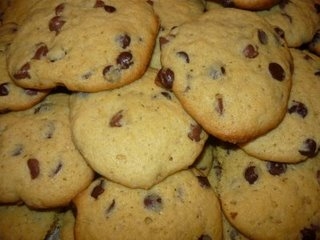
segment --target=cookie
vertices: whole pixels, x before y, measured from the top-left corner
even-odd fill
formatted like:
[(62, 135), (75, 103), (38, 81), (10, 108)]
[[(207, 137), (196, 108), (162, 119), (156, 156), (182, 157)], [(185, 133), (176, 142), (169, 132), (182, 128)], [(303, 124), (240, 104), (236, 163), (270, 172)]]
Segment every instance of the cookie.
[(160, 55), (161, 50), (160, 47), (163, 36), (167, 35), (171, 29), (182, 24), (187, 21), (191, 21), (202, 15), (205, 9), (204, 3), (200, 0), (182, 0), (178, 1), (164, 0), (153, 0), (152, 3), (153, 8), (156, 14), (159, 16), (160, 28), (157, 36), (155, 48), (154, 48), (150, 64), (150, 67), (159, 69), (161, 68)]
[(15, 34), (18, 29), (18, 25), (14, 23), (7, 23), (0, 26), (0, 73), (1, 77), (0, 82), (0, 112), (6, 112), (11, 111), (24, 110), (33, 106), (38, 103), (49, 94), (50, 90), (44, 90), (40, 91), (33, 89), (25, 89), (18, 86), (14, 83), (8, 73), (6, 62), (6, 53)]
[(74, 222), (74, 218), (71, 211), (62, 212), (54, 210), (39, 211), (37, 210), (31, 209), (24, 205), (2, 205), (0, 208), (0, 236), (1, 240), (25, 239), (40, 240), (46, 239), (49, 240), (59, 239), (60, 240), (74, 240), (73, 232), (73, 228), (72, 221)]
[[(55, 7), (35, 8), (21, 26), (9, 49), (7, 60), (10, 75), (18, 85), (27, 88), (48, 89), (63, 85), (68, 89), (74, 91), (93, 92), (116, 88), (135, 81), (143, 75), (149, 63), (158, 29), (158, 20), (150, 4), (145, 1), (136, 0), (106, 1), (97, 0), (83, 1), (78, 0), (65, 2), (57, 1)], [(131, 18), (132, 14), (138, 17)]]
[(93, 171), (87, 164), (73, 143), (71, 136), (69, 117), (69, 109), (68, 105), (69, 95), (56, 93), (48, 96), (42, 102), (27, 110), (15, 112), (11, 112), (0, 115), (0, 203), (7, 203), (24, 202), (29, 206), (33, 208), (50, 208), (68, 205), (73, 197), (89, 185), (93, 178)]
[(169, 177), (160, 183), (148, 190), (128, 188), (122, 185), (100, 178), (95, 181), (83, 192), (76, 197), (74, 201), (77, 211), (75, 225), (75, 237), (80, 240), (85, 239), (156, 239), (167, 240), (176, 239), (222, 239), (221, 212), (219, 203), (215, 194), (208, 183), (207, 178), (200, 176), (196, 176), (189, 170), (185, 170), (177, 173)]
[(263, 10), (267, 10), (274, 6), (278, 4), (281, 0), (208, 0), (208, 2), (215, 2), (220, 4), (224, 6), (225, 7), (232, 7), (241, 9), (254, 11)]
[(196, 20), (183, 24), (172, 30), (170, 34), (166, 36), (166, 43), (162, 45), (161, 60), (163, 66), (158, 74), (157, 83), (168, 89), (172, 89), (186, 110), (207, 132), (216, 137), (231, 142), (245, 142), (264, 133), (277, 126), (285, 114), (291, 83), (291, 71), (292, 59), (288, 48), (285, 43), (268, 23), (254, 13), (248, 11), (231, 8), (217, 8), (206, 12)]
[(320, 107), (318, 103), (318, 97), (320, 93), (320, 58), (317, 56), (308, 52), (292, 48), (291, 51), (294, 61), (294, 73), (292, 79), (292, 87), (290, 97), (288, 103), (287, 112), (282, 122), (274, 129), (262, 136), (240, 146), (249, 154), (265, 160), (272, 160), (278, 162), (298, 162), (315, 156), (319, 152), (320, 144)]
[(142, 78), (127, 86), (117, 89), (92, 93), (80, 93), (71, 95), (71, 128), (74, 142), (90, 166), (101, 175), (111, 180), (132, 188), (148, 188), (164, 179), (169, 175), (182, 169), (188, 168), (195, 160), (202, 150), (208, 136), (206, 132), (186, 113), (172, 92), (163, 89), (154, 83), (157, 71), (150, 68)]
[(320, 169), (320, 160), (319, 156), (313, 159), (309, 159), (303, 162), (296, 164), (277, 163), (272, 161), (262, 161), (247, 154), (239, 148), (234, 147), (230, 148), (219, 145), (216, 148), (215, 155), (221, 166), (221, 171), (217, 178), (219, 179), (218, 186), (218, 194), (221, 204), (225, 216), (232, 226), (249, 239), (262, 239), (266, 240), (285, 239), (319, 239), (320, 235), (320, 183), (319, 179)]
[(319, 27), (319, 17), (317, 5), (314, 0), (292, 0), (288, 1), (282, 1), (277, 5), (273, 7), (267, 11), (258, 11), (257, 14), (274, 26), (277, 31), (281, 34), (283, 34), (289, 47), (298, 47), (305, 43), (308, 43), (313, 37)]

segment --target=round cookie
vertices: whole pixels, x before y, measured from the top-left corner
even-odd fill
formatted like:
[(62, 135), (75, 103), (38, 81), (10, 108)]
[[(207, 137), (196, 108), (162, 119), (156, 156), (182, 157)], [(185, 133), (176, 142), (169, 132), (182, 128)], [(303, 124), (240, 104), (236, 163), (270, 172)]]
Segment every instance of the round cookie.
[(162, 45), (161, 59), (163, 67), (158, 74), (157, 83), (168, 89), (172, 89), (188, 113), (209, 133), (214, 136), (230, 142), (245, 142), (264, 133), (277, 126), (284, 116), (291, 85), (291, 71), (292, 59), (289, 50), (285, 44), (284, 40), (279, 37), (270, 25), (254, 13), (248, 11), (230, 8), (220, 8), (210, 10), (194, 21), (183, 24), (176, 28), (166, 37), (167, 42)]
[[(67, 89), (75, 91), (94, 92), (119, 87), (134, 81), (141, 77), (146, 70), (149, 63), (158, 29), (158, 20), (151, 6), (146, 1), (134, 0), (110, 0), (106, 2), (100, 0), (80, 1), (65, 2), (57, 1), (55, 7), (51, 7), (52, 0), (48, 7), (36, 7), (21, 26), (9, 49), (7, 60), (10, 75), (18, 85), (26, 88), (49, 89), (59, 85), (64, 85)], [(136, 14), (136, 17), (129, 17)]]
[(128, 188), (102, 178), (96, 180), (83, 192), (76, 197), (74, 201), (77, 210), (75, 226), (75, 236), (77, 240), (88, 239), (101, 239), (107, 236), (113, 239), (151, 239), (155, 240), (159, 239), (163, 240), (182, 239), (222, 239), (221, 211), (218, 199), (209, 184), (207, 178), (200, 176), (196, 176), (189, 170), (185, 170), (172, 175), (163, 181), (148, 190)]
[(225, 7), (233, 7), (241, 9), (255, 11), (262, 10), (266, 10), (276, 5), (281, 1), (279, 0), (208, 0), (208, 2), (216, 2), (221, 4)]
[(157, 36), (156, 43), (152, 56), (150, 64), (150, 67), (158, 69), (162, 68), (161, 67), (160, 57), (161, 49), (161, 43), (163, 36), (167, 35), (170, 31), (173, 28), (180, 25), (185, 22), (195, 19), (204, 13), (205, 7), (204, 3), (200, 0), (182, 0), (178, 1), (166, 0), (153, 0), (152, 3), (153, 8), (156, 14), (159, 16), (160, 28)]
[(208, 135), (184, 110), (174, 94), (161, 88), (154, 84), (157, 71), (150, 68), (142, 78), (133, 83), (118, 89), (93, 93), (83, 93), (73, 94), (71, 98), (71, 128), (75, 144), (90, 166), (101, 175), (111, 180), (132, 188), (148, 188), (164, 179), (169, 175), (182, 169), (188, 168), (195, 160), (202, 150)]
[(319, 27), (319, 16), (318, 11), (314, 0), (291, 0), (289, 1), (282, 1), (277, 5), (273, 7), (267, 11), (258, 11), (257, 14), (274, 26), (276, 30), (283, 34), (289, 47), (298, 47), (305, 43), (308, 43), (313, 37)]
[(262, 161), (247, 154), (239, 148), (229, 148), (222, 145), (218, 145), (216, 151), (216, 158), (219, 162), (221, 167), (221, 171), (218, 184), (218, 194), (224, 214), (233, 227), (250, 239), (278, 240), (307, 239), (319, 239), (320, 235), (320, 183), (319, 179), (320, 173), (320, 158), (309, 159), (303, 162), (296, 164), (279, 163), (268, 161)]
[(49, 208), (68, 205), (73, 197), (85, 188), (91, 183), (94, 174), (74, 145), (71, 136), (69, 117), (69, 106), (68, 108), (69, 95), (56, 93), (48, 96), (42, 102), (27, 110), (15, 112), (11, 112), (0, 115), (0, 203), (7, 203), (24, 202), (29, 206), (33, 208)]
[(13, 82), (8, 73), (6, 61), (6, 52), (9, 47), (11, 42), (15, 35), (16, 31), (18, 31), (18, 25), (13, 23), (7, 23), (0, 26), (0, 76), (1, 74), (0, 83), (0, 113), (11, 111), (24, 110), (31, 107), (40, 102), (43, 98), (49, 94), (49, 90), (44, 90), (40, 91), (33, 89), (25, 89), (18, 86)]
[(73, 240), (73, 230), (74, 218), (70, 210), (63, 212), (52, 210), (40, 211), (31, 209), (24, 205), (2, 205), (0, 208), (0, 236), (1, 240), (14, 240), (18, 239), (39, 240), (58, 240)]
[(298, 162), (314, 156), (319, 153), (320, 143), (320, 106), (318, 102), (320, 91), (320, 58), (317, 56), (307, 51), (303, 51), (291, 48), (294, 64), (294, 71), (292, 79), (292, 87), (290, 97), (288, 103), (287, 112), (282, 122), (277, 127), (266, 134), (239, 146), (248, 153), (261, 159), (279, 162)]

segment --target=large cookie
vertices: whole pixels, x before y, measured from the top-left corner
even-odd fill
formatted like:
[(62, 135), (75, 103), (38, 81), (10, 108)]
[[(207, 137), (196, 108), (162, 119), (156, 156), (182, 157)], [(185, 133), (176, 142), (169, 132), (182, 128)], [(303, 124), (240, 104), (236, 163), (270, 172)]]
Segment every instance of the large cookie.
[(257, 14), (262, 17), (272, 25), (274, 26), (276, 30), (283, 34), (286, 40), (289, 47), (299, 47), (304, 43), (308, 43), (313, 37), (319, 27), (319, 5), (313, 0), (282, 0), (279, 4), (266, 11), (258, 11)]
[(83, 192), (76, 197), (74, 201), (77, 211), (75, 227), (75, 237), (80, 240), (85, 239), (151, 239), (155, 240), (190, 239), (222, 239), (222, 227), (220, 206), (218, 200), (207, 179), (201, 176), (196, 176), (189, 170), (185, 170), (177, 173), (169, 177), (162, 182), (154, 186), (150, 190), (134, 189), (128, 188), (122, 185), (114, 183), (103, 178), (100, 178), (95, 181)]
[(15, 240), (19, 239), (36, 240), (74, 240), (73, 230), (74, 226), (74, 218), (70, 210), (66, 211), (50, 210), (41, 211), (33, 209), (31, 209), (24, 205), (4, 205), (0, 207), (0, 240)]
[[(26, 88), (49, 89), (59, 85), (65, 85), (68, 90), (93, 92), (122, 86), (140, 78), (145, 71), (149, 63), (158, 29), (158, 20), (151, 6), (147, 1), (133, 0), (111, 0), (106, 2), (99, 0), (81, 1), (63, 1), (50, 1), (49, 7), (40, 8), (35, 6), (31, 14), (22, 24), (8, 52), (8, 66), (10, 75), (17, 84)], [(56, 2), (56, 6), (52, 7), (52, 2)]]
[(220, 165), (221, 169), (220, 174), (216, 177), (219, 179), (218, 186), (218, 192), (223, 212), (230, 223), (244, 235), (250, 239), (278, 240), (307, 239), (319, 239), (320, 235), (320, 183), (319, 179), (320, 173), (320, 158), (309, 159), (303, 162), (296, 164), (291, 164), (279, 163), (268, 161), (262, 161), (247, 154), (240, 148), (217, 146), (215, 156)]
[(8, 73), (6, 57), (7, 52), (11, 42), (15, 35), (18, 30), (18, 25), (14, 23), (6, 23), (0, 26), (0, 82), (0, 112), (15, 111), (20, 110), (24, 110), (31, 107), (40, 102), (43, 98), (49, 94), (49, 90), (44, 90), (40, 91), (33, 89), (25, 89), (18, 86), (14, 83)]
[(159, 31), (157, 36), (156, 43), (152, 56), (150, 64), (150, 68), (151, 67), (159, 69), (161, 68), (160, 56), (161, 51), (160, 44), (161, 46), (162, 37), (168, 34), (172, 28), (176, 27), (187, 21), (191, 21), (202, 15), (205, 9), (204, 3), (200, 0), (182, 0), (178, 1), (166, 0), (152, 0), (152, 5), (155, 12), (159, 17), (160, 27)]
[(159, 87), (154, 82), (157, 71), (150, 68), (142, 78), (133, 83), (118, 89), (93, 93), (83, 93), (73, 94), (71, 98), (71, 124), (74, 142), (89, 164), (94, 170), (103, 176), (114, 181), (130, 187), (148, 188), (175, 172), (187, 168), (193, 163), (204, 147), (208, 135), (202, 129), (184, 110), (174, 94)]
[(0, 203), (11, 203), (23, 201), (29, 206), (36, 208), (48, 208), (68, 205), (73, 197), (89, 185), (93, 177), (93, 172), (74, 145), (71, 137), (68, 101), (70, 97), (66, 94), (56, 94), (48, 96), (40, 103), (27, 110), (16, 112), (11, 112), (0, 115)]
[(294, 61), (294, 72), (292, 80), (292, 87), (287, 110), (285, 117), (279, 126), (262, 136), (240, 146), (249, 154), (253, 155), (261, 159), (282, 162), (298, 162), (314, 156), (319, 153), (320, 141), (320, 107), (319, 103), (320, 87), (320, 58), (317, 56), (306, 51), (297, 50), (292, 48), (291, 51)]
[(268, 23), (254, 13), (248, 11), (229, 8), (219, 8), (209, 10), (196, 20), (181, 25), (172, 30), (166, 38), (166, 42), (162, 46), (161, 59), (163, 67), (159, 72), (157, 82), (168, 89), (172, 89), (188, 113), (198, 121), (201, 126), (211, 134), (226, 141), (235, 142), (245, 142), (264, 133), (277, 126), (285, 114), (291, 83), (291, 69), (292, 61), (290, 52), (285, 43)]

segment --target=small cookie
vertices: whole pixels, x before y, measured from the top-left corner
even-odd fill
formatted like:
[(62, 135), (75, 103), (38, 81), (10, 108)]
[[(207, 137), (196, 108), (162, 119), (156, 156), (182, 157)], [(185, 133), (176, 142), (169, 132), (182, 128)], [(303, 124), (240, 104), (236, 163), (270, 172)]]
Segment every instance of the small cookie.
[(0, 207), (0, 239), (3, 240), (28, 239), (37, 240), (45, 240), (43, 239), (52, 240), (72, 240), (75, 238), (73, 236), (74, 218), (70, 210), (63, 212), (52, 210), (40, 211), (31, 209), (24, 205), (4, 205)]
[(281, 34), (283, 34), (289, 47), (298, 47), (305, 43), (308, 43), (313, 37), (319, 27), (319, 16), (317, 8), (317, 5), (314, 0), (292, 0), (288, 1), (286, 0), (281, 2), (267, 11), (258, 11), (257, 14), (274, 26), (277, 31)]
[(6, 53), (14, 36), (18, 29), (18, 25), (13, 23), (7, 23), (0, 26), (0, 76), (1, 74), (0, 83), (0, 113), (11, 111), (24, 110), (33, 106), (38, 103), (49, 94), (50, 90), (44, 90), (40, 91), (33, 89), (25, 89), (18, 86), (13, 82), (8, 73), (6, 62)]
[(68, 205), (72, 198), (90, 184), (93, 178), (93, 171), (86, 163), (81, 155), (75, 147), (71, 138), (69, 118), (68, 94), (56, 94), (47, 96), (42, 102), (27, 110), (15, 112), (11, 112), (0, 115), (0, 203), (13, 203), (22, 201), (34, 208), (48, 208)]
[(141, 79), (127, 86), (109, 91), (103, 91), (95, 93), (83, 93), (73, 94), (71, 98), (71, 128), (75, 144), (92, 168), (101, 175), (111, 180), (133, 188), (149, 188), (169, 175), (182, 169), (188, 168), (195, 160), (202, 150), (208, 135), (184, 110), (174, 94), (159, 87), (154, 82), (157, 71), (150, 68)]
[(194, 21), (183, 24), (176, 28), (166, 37), (167, 41), (162, 45), (161, 60), (163, 66), (158, 75), (157, 82), (167, 89), (172, 89), (188, 113), (208, 132), (214, 136), (230, 142), (245, 142), (264, 133), (277, 126), (284, 116), (291, 85), (291, 71), (292, 59), (289, 50), (285, 44), (284, 40), (279, 37), (270, 25), (254, 13), (248, 11), (231, 8), (220, 8), (210, 10)]
[(161, 67), (160, 57), (161, 53), (160, 45), (163, 36), (167, 35), (171, 29), (182, 24), (187, 21), (191, 21), (202, 15), (205, 9), (204, 3), (200, 0), (182, 0), (178, 1), (166, 0), (152, 0), (152, 5), (155, 12), (159, 17), (160, 29), (157, 36), (155, 48), (154, 48), (150, 64), (150, 67), (160, 69)]
[[(149, 63), (158, 29), (158, 20), (151, 6), (146, 1), (136, 0), (111, 0), (107, 1), (97, 0), (66, 2), (56, 1), (55, 7), (36, 8), (23, 23), (14, 39), (8, 52), (7, 62), (10, 75), (18, 85), (26, 88), (49, 89), (59, 85), (64, 85), (67, 89), (75, 91), (94, 92), (119, 87), (135, 81), (143, 75)], [(136, 17), (128, 17), (136, 14)]]
[(320, 93), (320, 58), (317, 56), (306, 51), (297, 50), (292, 48), (291, 52), (294, 62), (294, 71), (292, 79), (292, 87), (290, 97), (288, 103), (287, 112), (282, 122), (274, 129), (262, 136), (240, 146), (244, 150), (249, 154), (261, 159), (279, 162), (286, 162), (290, 163), (302, 161), (308, 158), (313, 157), (319, 152), (320, 146), (320, 106), (318, 102)]
[(220, 164), (221, 168), (218, 185), (218, 195), (221, 203), (222, 209), (229, 222), (244, 235), (250, 239), (262, 239), (266, 240), (285, 239), (319, 239), (320, 235), (320, 158), (309, 159), (303, 162), (296, 164), (279, 163), (268, 161), (262, 161), (247, 154), (239, 148), (234, 147), (230, 148), (219, 145), (216, 148), (215, 155)]
[(222, 227), (220, 206), (218, 200), (207, 179), (202, 176), (196, 176), (189, 170), (185, 170), (172, 175), (160, 183), (147, 190), (126, 188), (125, 186), (114, 183), (103, 178), (100, 178), (95, 181), (84, 191), (77, 196), (74, 201), (77, 210), (75, 226), (75, 237), (80, 240), (85, 239), (101, 239), (107, 236), (112, 239), (157, 239), (161, 240), (184, 239), (222, 239)]
[(233, 7), (246, 10), (256, 11), (261, 10), (265, 10), (269, 9), (274, 6), (278, 4), (281, 0), (208, 0), (208, 2), (216, 2), (223, 5), (225, 7)]

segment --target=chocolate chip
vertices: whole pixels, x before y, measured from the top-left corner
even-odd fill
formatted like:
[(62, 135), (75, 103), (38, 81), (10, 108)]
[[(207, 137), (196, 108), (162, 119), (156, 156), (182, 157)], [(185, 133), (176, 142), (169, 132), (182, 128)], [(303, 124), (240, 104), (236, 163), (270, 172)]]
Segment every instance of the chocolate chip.
[(62, 26), (64, 25), (66, 21), (63, 20), (61, 16), (56, 16), (52, 18), (51, 19), (49, 22), (49, 30), (51, 31), (55, 31), (57, 35), (61, 30)]
[(113, 127), (122, 127), (122, 123), (121, 121), (123, 117), (123, 110), (121, 110), (115, 114), (111, 119), (109, 123), (110, 126)]
[(104, 8), (105, 11), (109, 13), (112, 13), (116, 11), (116, 8), (112, 6), (108, 5), (105, 5)]
[(286, 172), (287, 168), (287, 165), (284, 163), (275, 162), (269, 161), (268, 163), (267, 161), (267, 166), (268, 172), (272, 175), (280, 175)]
[(5, 96), (9, 95), (9, 83), (5, 82), (7, 83), (4, 83), (0, 84), (0, 96)]
[(190, 126), (190, 130), (188, 134), (188, 137), (193, 141), (199, 142), (201, 139), (202, 127), (200, 125), (196, 124), (191, 124)]
[(48, 51), (49, 51), (47, 46), (45, 46), (47, 45), (43, 43), (39, 43), (38, 45), (37, 43), (37, 49), (33, 57), (32, 58), (32, 59), (39, 60), (43, 57), (45, 57), (47, 55)]
[(288, 113), (290, 114), (295, 113), (299, 115), (303, 118), (307, 116), (308, 112), (308, 110), (306, 106), (306, 105), (301, 102), (300, 102), (293, 100), (292, 104), (291, 105), (288, 109)]
[(162, 205), (162, 201), (161, 197), (158, 194), (152, 193), (146, 196), (145, 197), (143, 202), (144, 202), (145, 209), (146, 208), (153, 211), (159, 212), (161, 211), (163, 207)]
[(279, 81), (283, 81), (285, 78), (285, 72), (283, 68), (277, 63), (273, 63), (273, 62), (269, 64), (269, 71), (274, 79), (278, 80)]
[(162, 46), (170, 41), (166, 38), (164, 37), (159, 37), (160, 49), (162, 49)]
[(278, 37), (283, 38), (281, 39), (285, 39), (285, 34), (284, 30), (279, 27), (275, 27), (274, 29)]
[(132, 56), (131, 52), (122, 52), (122, 54), (121, 52), (117, 58), (117, 64), (119, 64), (121, 69), (127, 69), (133, 64), (132, 60), (133, 56)]
[(316, 240), (316, 230), (314, 229), (309, 228), (305, 228), (300, 231), (301, 235), (301, 240)]
[(122, 35), (120, 35), (117, 40), (120, 42), (121, 46), (124, 50), (126, 48), (130, 45), (131, 41), (131, 38), (126, 34)]
[(245, 57), (249, 58), (253, 58), (257, 57), (259, 53), (255, 47), (251, 44), (247, 45), (243, 50), (243, 53)]
[(182, 58), (186, 63), (189, 63), (190, 61), (189, 57), (187, 53), (183, 51), (178, 51), (180, 52), (177, 52), (178, 57)]
[(168, 92), (161, 92), (161, 96), (162, 95), (169, 100), (173, 99), (172, 98), (170, 93)]
[(268, 35), (265, 33), (266, 32), (260, 29), (258, 29), (258, 38), (261, 44), (262, 44), (266, 45), (268, 42)]
[(216, 101), (215, 110), (219, 115), (222, 115), (224, 111), (223, 97), (222, 95), (218, 93), (218, 95), (217, 93), (215, 97)]
[(106, 66), (103, 70), (103, 75), (104, 77), (107, 81), (112, 83), (118, 81), (120, 78), (121, 77), (120, 68), (112, 65), (110, 65)]
[(61, 170), (63, 166), (63, 165), (60, 161), (54, 170), (53, 173), (53, 175), (57, 175)]
[(30, 63), (25, 63), (13, 76), (14, 78), (18, 80), (27, 78), (29, 79), (31, 78), (28, 71), (30, 70)]
[(255, 166), (250, 166), (246, 168), (244, 174), (245, 179), (246, 179), (249, 184), (252, 184), (257, 181), (258, 177), (259, 177)]
[(161, 68), (158, 72), (155, 81), (156, 85), (157, 85), (166, 89), (172, 89), (173, 84), (174, 80), (174, 73), (171, 69), (167, 68)]
[(315, 72), (314, 71), (314, 75), (318, 77), (320, 77), (320, 70), (319, 70)]
[(201, 187), (204, 188), (211, 188), (211, 185), (207, 177), (203, 176), (197, 176), (198, 181)]
[(92, 192), (91, 193), (91, 197), (95, 198), (96, 200), (99, 196), (100, 195), (106, 190), (103, 187), (104, 182), (102, 179), (99, 184), (93, 188)]
[(52, 107), (52, 103), (41, 103), (41, 104), (37, 106), (34, 110), (34, 114), (36, 114), (49, 111), (49, 109), (50, 111)]
[(38, 177), (40, 172), (39, 161), (37, 160), (38, 159), (32, 158), (28, 160), (27, 163), (31, 177), (31, 179), (34, 179)]
[(116, 203), (114, 199), (113, 199), (111, 203), (106, 210), (106, 214), (107, 218), (109, 217), (115, 208)]
[(200, 240), (212, 240), (212, 239), (209, 235), (205, 234), (203, 234), (197, 239)]
[(299, 151), (300, 154), (304, 156), (310, 157), (314, 157), (317, 153), (318, 151), (317, 147), (317, 143), (312, 139), (307, 139), (303, 142), (302, 147)]
[(57, 7), (56, 5), (55, 12), (56, 17), (57, 16), (61, 16), (63, 11), (65, 7), (65, 5), (66, 4), (63, 3), (59, 4)]
[(94, 8), (104, 7), (105, 5), (105, 3), (103, 1), (99, 0), (97, 0), (94, 6)]

